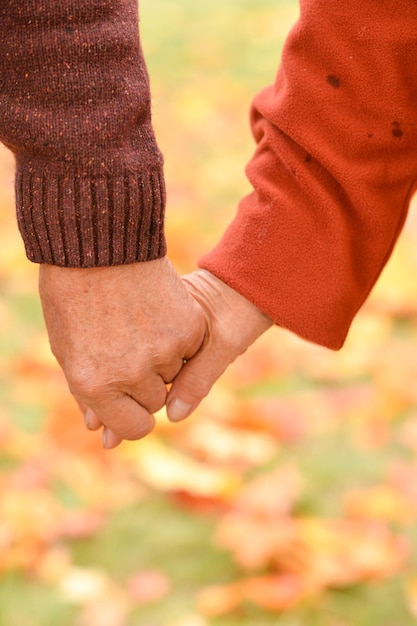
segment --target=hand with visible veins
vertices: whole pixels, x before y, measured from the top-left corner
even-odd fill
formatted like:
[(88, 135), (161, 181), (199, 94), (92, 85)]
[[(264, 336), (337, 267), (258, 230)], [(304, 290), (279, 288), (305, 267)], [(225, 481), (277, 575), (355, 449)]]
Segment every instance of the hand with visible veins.
[(198, 301), (190, 295), (168, 259), (164, 257), (158, 260), (128, 265), (88, 269), (64, 268), (48, 265), (40, 265), (39, 290), (52, 351), (63, 369), (71, 391), (84, 412), (87, 426), (93, 430), (103, 426), (103, 447), (113, 448), (124, 439), (139, 439), (150, 433), (154, 426), (153, 413), (163, 407), (167, 398), (167, 384), (174, 380), (186, 359), (191, 359), (199, 350), (204, 340), (206, 328), (206, 316)]

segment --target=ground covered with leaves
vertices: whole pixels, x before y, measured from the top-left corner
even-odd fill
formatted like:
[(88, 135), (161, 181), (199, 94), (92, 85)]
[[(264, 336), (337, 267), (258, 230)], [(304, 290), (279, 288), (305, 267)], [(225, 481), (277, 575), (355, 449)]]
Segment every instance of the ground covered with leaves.
[[(154, 433), (142, 442), (125, 443), (113, 452), (102, 451), (98, 435), (87, 432), (49, 350), (36, 291), (37, 269), (25, 260), (13, 213), (13, 162), (2, 150), (0, 174), (0, 623), (12, 626), (412, 626), (417, 620), (417, 384), (417, 219), (413, 208), (394, 255), (369, 300), (355, 321), (345, 347), (338, 354), (309, 344), (282, 330), (273, 328), (231, 367), (191, 419), (181, 424), (169, 425), (162, 410)], [(166, 160), (168, 187), (168, 237), (170, 256), (180, 273), (193, 269), (196, 258), (212, 245), (234, 213), (237, 201), (248, 189), (242, 170), (253, 149), (247, 123), (248, 104), (255, 91), (273, 80), (285, 35), (298, 15), (295, 1), (232, 0), (224, 6), (204, 0), (142, 0), (142, 33), (151, 75), (155, 125)]]

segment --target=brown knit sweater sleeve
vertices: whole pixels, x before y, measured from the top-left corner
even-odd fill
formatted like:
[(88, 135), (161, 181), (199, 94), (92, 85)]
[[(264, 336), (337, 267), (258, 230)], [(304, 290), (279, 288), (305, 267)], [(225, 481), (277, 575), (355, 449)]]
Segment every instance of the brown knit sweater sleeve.
[(18, 221), (29, 259), (36, 262), (75, 267), (107, 266), (155, 259), (165, 254), (163, 223), (165, 195), (161, 156), (151, 127), (149, 83), (138, 35), (137, 0), (0, 0), (0, 140), (14, 152), (16, 159), (16, 197)]

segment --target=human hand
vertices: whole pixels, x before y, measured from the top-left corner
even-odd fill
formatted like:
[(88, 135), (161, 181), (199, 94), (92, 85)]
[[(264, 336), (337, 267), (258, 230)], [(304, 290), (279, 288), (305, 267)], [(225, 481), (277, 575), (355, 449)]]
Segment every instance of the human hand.
[(173, 380), (183, 365), (183, 360), (192, 358), (203, 342), (205, 334), (205, 318), (201, 307), (191, 296), (166, 257), (158, 260), (122, 266), (86, 269), (64, 268), (48, 265), (40, 265), (39, 286), (42, 305), (52, 351), (63, 369), (71, 391), (84, 411), (87, 425), (94, 430), (104, 425), (103, 444), (105, 448), (113, 448), (123, 439), (135, 440), (143, 437), (153, 429), (154, 421), (152, 414), (165, 404), (167, 396), (166, 384)]
[(167, 402), (167, 413), (170, 421), (179, 421), (190, 415), (210, 390), (214, 383), (229, 365), (241, 354), (264, 332), (274, 323), (274, 322), (243, 296), (206, 270), (198, 270), (182, 278), (189, 292), (201, 306), (205, 315), (207, 328), (204, 343), (196, 355), (186, 363), (177, 375), (169, 392)]

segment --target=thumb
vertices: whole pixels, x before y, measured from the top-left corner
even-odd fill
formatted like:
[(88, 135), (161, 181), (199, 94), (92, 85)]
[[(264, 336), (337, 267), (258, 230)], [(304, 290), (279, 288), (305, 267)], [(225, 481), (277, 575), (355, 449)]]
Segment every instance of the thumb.
[(167, 398), (167, 415), (169, 420), (173, 422), (177, 422), (182, 420), (189, 416), (196, 408), (204, 397), (208, 394), (215, 382), (224, 371), (229, 363), (229, 359), (226, 361), (216, 356), (215, 351), (206, 345), (189, 361), (185, 364), (176, 377), (173, 382)]

